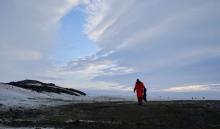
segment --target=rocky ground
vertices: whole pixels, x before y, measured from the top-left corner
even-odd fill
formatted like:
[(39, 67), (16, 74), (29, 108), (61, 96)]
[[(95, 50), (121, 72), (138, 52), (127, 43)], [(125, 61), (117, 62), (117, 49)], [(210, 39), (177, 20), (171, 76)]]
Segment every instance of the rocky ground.
[(220, 129), (220, 101), (165, 101), (161, 102), (157, 101), (151, 101), (146, 104), (140, 106), (133, 102), (112, 102), (90, 103), (85, 103), (65, 105), (54, 107), (46, 107), (39, 109), (24, 109), (20, 108), (4, 110), (0, 110), (0, 128), (20, 128), (18, 129), (27, 128), (49, 128), (56, 129), (54, 128), (67, 129)]

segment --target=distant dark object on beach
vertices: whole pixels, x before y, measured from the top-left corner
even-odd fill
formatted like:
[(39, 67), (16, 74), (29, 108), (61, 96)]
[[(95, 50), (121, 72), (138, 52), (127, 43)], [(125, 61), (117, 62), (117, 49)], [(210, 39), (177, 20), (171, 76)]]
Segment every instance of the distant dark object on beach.
[(38, 92), (52, 92), (60, 94), (60, 93), (64, 93), (72, 95), (79, 96), (81, 95), (86, 96), (86, 93), (83, 92), (75, 89), (69, 88), (64, 88), (56, 85), (52, 83), (45, 83), (35, 80), (21, 80), (23, 81), (11, 82), (5, 84), (7, 84), (19, 87), (26, 89), (28, 89)]

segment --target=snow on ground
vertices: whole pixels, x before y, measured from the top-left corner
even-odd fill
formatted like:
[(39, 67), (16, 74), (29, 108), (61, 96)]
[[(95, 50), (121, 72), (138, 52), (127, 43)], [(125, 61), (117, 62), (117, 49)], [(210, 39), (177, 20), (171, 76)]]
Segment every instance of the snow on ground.
[(0, 105), (7, 107), (38, 107), (43, 105), (47, 106), (57, 104), (61, 104), (66, 101), (79, 100), (80, 97), (77, 98), (77, 96), (67, 94), (63, 93), (59, 94), (50, 92), (41, 92), (41, 93), (30, 90), (9, 85), (5, 84), (0, 84)]
[(63, 93), (60, 94), (51, 92), (37, 92), (30, 90), (14, 86), (0, 83), (0, 109), (1, 107), (5, 108), (9, 107), (14, 108), (18, 107), (27, 108), (35, 108), (45, 106), (54, 106), (69, 103), (80, 103), (84, 102), (88, 103), (93, 102), (114, 101), (125, 101), (134, 100), (130, 98), (117, 97), (97, 96), (92, 96), (94, 97), (88, 96), (76, 96)]

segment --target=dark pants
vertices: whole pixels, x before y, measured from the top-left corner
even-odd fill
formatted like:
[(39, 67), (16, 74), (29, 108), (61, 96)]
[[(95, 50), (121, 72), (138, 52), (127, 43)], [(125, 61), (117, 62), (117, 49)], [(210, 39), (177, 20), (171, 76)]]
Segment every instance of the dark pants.
[(138, 97), (138, 104), (141, 105), (142, 105), (142, 103), (143, 97)]

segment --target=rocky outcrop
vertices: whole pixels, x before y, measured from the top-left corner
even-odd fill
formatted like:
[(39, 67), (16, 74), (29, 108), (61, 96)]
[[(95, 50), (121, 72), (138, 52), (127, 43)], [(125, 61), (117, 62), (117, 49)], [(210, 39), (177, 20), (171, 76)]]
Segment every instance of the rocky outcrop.
[(19, 87), (26, 89), (28, 89), (38, 92), (52, 92), (60, 94), (60, 93), (64, 93), (77, 96), (82, 96), (80, 95), (86, 96), (86, 93), (83, 92), (75, 89), (69, 88), (64, 88), (56, 85), (52, 83), (45, 83), (35, 80), (21, 80), (23, 81), (11, 82), (5, 84), (7, 84)]

